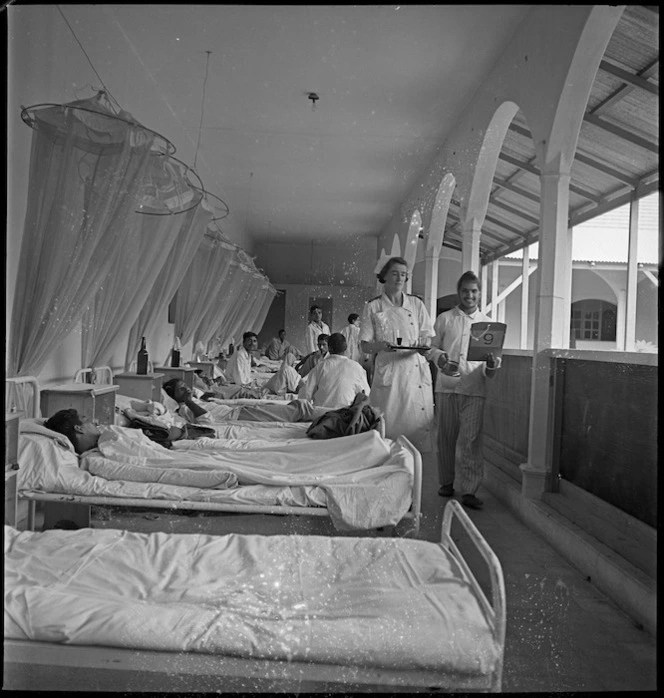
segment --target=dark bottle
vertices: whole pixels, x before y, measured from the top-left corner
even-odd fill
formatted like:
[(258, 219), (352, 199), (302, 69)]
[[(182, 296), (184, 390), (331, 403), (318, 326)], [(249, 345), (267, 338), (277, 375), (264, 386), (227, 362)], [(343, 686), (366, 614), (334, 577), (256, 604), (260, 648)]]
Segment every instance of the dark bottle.
[(234, 345), (232, 341), (229, 345), (228, 351), (228, 355), (231, 356), (234, 352)]
[(171, 367), (180, 367), (180, 352), (181, 346), (180, 342), (179, 337), (176, 336), (174, 342), (171, 358)]
[(148, 353), (146, 349), (145, 337), (142, 337), (141, 346), (138, 352), (137, 359), (137, 364), (136, 373), (140, 375), (146, 375), (148, 372)]

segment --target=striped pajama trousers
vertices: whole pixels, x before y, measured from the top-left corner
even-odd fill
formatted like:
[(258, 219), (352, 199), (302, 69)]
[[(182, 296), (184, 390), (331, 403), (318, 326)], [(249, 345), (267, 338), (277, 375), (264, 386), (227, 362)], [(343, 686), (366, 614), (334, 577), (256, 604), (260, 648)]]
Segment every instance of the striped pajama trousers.
[(482, 433), (485, 398), (452, 393), (437, 393), (438, 427), (438, 470), (440, 484), (452, 486), (456, 480), (456, 490), (463, 494), (476, 494), (483, 478), (483, 446)]

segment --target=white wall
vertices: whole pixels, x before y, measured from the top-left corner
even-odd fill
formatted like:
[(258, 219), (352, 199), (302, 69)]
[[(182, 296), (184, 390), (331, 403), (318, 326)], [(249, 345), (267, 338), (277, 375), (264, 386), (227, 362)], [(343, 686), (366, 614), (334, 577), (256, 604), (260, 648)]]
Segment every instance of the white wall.
[(322, 297), (331, 298), (333, 302), (333, 314), (330, 326), (331, 332), (339, 332), (347, 323), (347, 318), (349, 314), (354, 312), (362, 315), (364, 303), (376, 295), (374, 287), (347, 287), (322, 285), (279, 284), (277, 288), (286, 292), (285, 315), (284, 329), (291, 344), (301, 351), (305, 351), (305, 331), (308, 320), (309, 302), (309, 297)]

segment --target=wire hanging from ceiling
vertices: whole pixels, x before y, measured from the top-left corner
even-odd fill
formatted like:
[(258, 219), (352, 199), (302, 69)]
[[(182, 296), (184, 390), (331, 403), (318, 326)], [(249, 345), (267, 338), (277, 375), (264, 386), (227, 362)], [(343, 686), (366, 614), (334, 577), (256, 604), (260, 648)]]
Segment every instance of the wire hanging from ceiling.
[(204, 111), (206, 88), (208, 78), (209, 64), (211, 52), (210, 50), (206, 50), (206, 63), (205, 74), (203, 84), (202, 99), (201, 103), (200, 118), (197, 143), (195, 152), (194, 163), (194, 168), (196, 167), (198, 154), (201, 140), (203, 119), (204, 117)]
[(245, 219), (244, 226), (246, 232), (247, 226), (251, 202), (252, 187), (253, 177), (253, 172), (249, 172), (249, 185), (248, 190), (247, 203), (245, 215)]
[(56, 7), (69, 29), (75, 40), (78, 44), (86, 58), (90, 66), (102, 85), (107, 96), (111, 98), (117, 107), (121, 108), (118, 102), (106, 85), (91, 60), (66, 17), (58, 4)]

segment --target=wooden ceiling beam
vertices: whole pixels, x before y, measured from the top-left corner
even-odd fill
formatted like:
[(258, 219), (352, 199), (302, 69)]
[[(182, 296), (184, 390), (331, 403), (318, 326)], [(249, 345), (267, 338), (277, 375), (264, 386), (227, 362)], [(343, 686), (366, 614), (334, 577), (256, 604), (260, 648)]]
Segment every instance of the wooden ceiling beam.
[(527, 191), (515, 186), (508, 181), (504, 180), (494, 177), (493, 181), (493, 185), (497, 187), (506, 189), (518, 195), (528, 199), (540, 205), (540, 197)]
[(489, 202), (490, 204), (502, 209), (511, 214), (520, 217), (530, 223), (535, 225), (539, 225), (539, 219), (525, 212), (510, 206), (499, 200), (497, 200), (493, 197), (489, 197)]
[(621, 127), (613, 124), (593, 114), (587, 113), (584, 116), (584, 121), (593, 125), (621, 139), (632, 143), (658, 155), (659, 149), (658, 144), (651, 141)]
[(485, 217), (485, 221), (488, 221), (508, 231), (519, 237), (524, 239), (526, 238), (526, 234), (514, 227), (492, 216), (486, 215)]
[[(616, 169), (579, 151), (577, 147), (574, 159), (612, 178), (634, 187), (638, 184), (639, 179)], [(532, 140), (530, 132), (526, 129), (512, 123), (509, 128), (515, 132)]]
[(618, 78), (625, 83), (641, 89), (658, 97), (659, 91), (658, 86), (648, 81), (648, 79), (624, 69), (616, 65), (608, 59), (605, 59), (600, 62), (600, 69)]
[(584, 164), (617, 180), (634, 187), (638, 185), (638, 178), (617, 170), (616, 169), (582, 153), (577, 149), (575, 155), (575, 159)]
[[(615, 104), (623, 99), (636, 88), (626, 84), (621, 87), (612, 94), (607, 97), (589, 111), (592, 114), (598, 115), (605, 112)], [(645, 79), (657, 73), (659, 69), (659, 58), (652, 61), (644, 68), (636, 73), (637, 76)]]
[[(540, 170), (529, 163), (519, 161), (519, 160), (501, 152), (499, 158), (511, 164), (535, 175), (539, 178), (540, 176)], [(569, 187), (570, 191), (575, 193), (590, 201), (597, 203), (601, 203), (601, 196), (596, 195), (579, 186), (570, 183)]]

